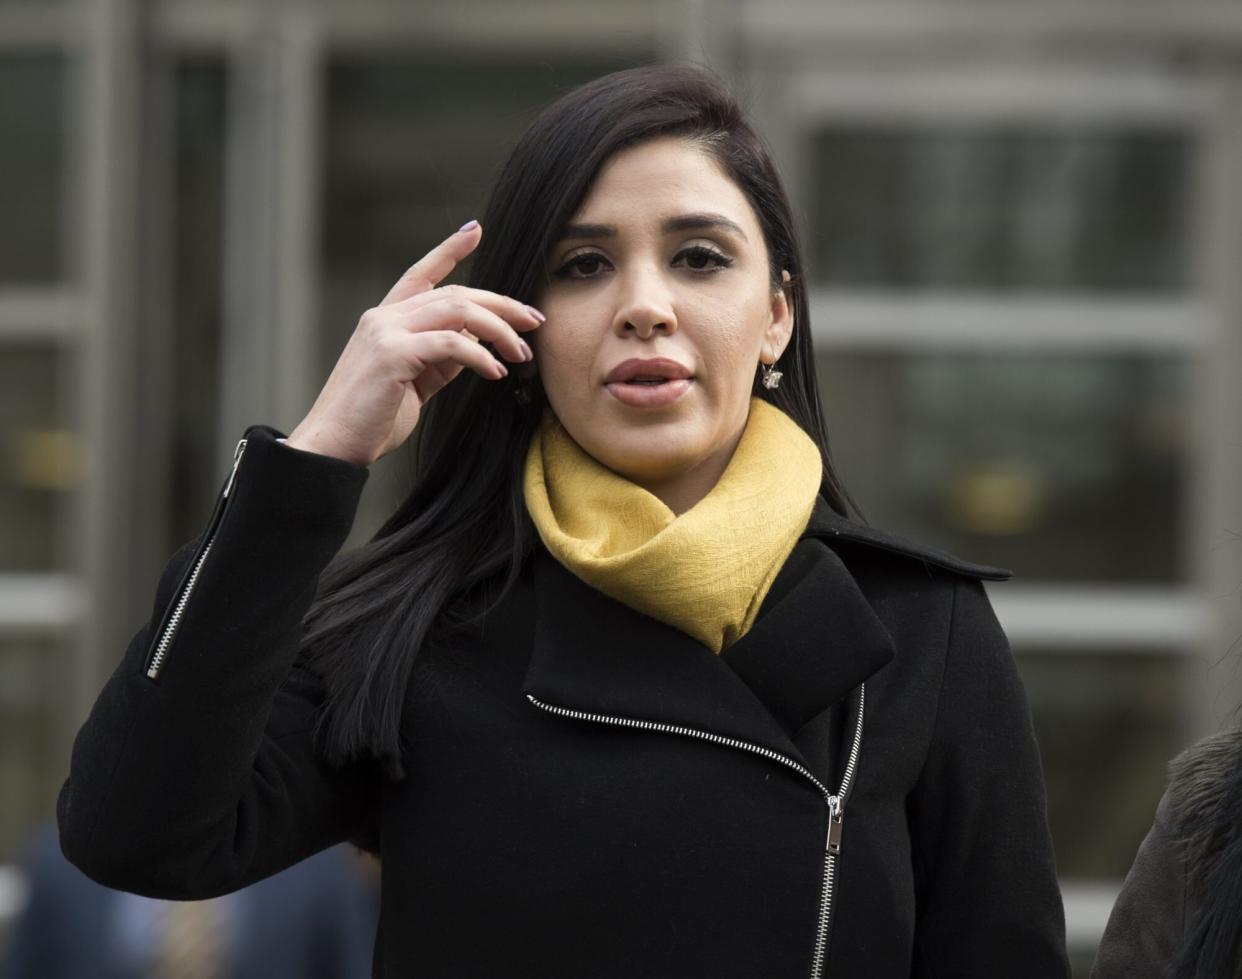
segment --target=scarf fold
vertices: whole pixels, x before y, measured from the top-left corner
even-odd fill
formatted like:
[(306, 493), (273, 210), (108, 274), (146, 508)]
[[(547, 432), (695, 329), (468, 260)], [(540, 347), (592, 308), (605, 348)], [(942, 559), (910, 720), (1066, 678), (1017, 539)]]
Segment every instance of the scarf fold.
[(545, 545), (557, 560), (587, 584), (640, 612), (679, 629), (718, 653), (748, 632), (773, 581), (807, 524), (821, 483), (822, 460), (816, 443), (784, 412), (759, 398), (752, 396), (747, 425), (727, 468), (711, 491), (691, 509), (677, 516), (654, 495), (604, 466), (580, 447), (550, 410), (532, 439), (525, 461), (524, 490), (526, 506)]

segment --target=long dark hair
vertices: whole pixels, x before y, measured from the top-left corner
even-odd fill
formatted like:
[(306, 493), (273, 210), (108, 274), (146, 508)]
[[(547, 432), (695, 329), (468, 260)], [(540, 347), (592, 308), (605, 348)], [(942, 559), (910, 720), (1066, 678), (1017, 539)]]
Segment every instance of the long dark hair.
[[(328, 694), (320, 728), (321, 746), (330, 762), (366, 757), (378, 759), (393, 778), (402, 775), (399, 742), (400, 719), (415, 653), (434, 633), (461, 624), (467, 599), (485, 592), (489, 603), (497, 602), (517, 579), (538, 538), (523, 503), (521, 475), (526, 450), (546, 404), (538, 384), (514, 371), (507, 385), (464, 372), (429, 402), (412, 439), (417, 478), (410, 494), (366, 545), (338, 556), (321, 576), (318, 593), (304, 623), (303, 653), (308, 667), (323, 679)], [(822, 496), (842, 515), (850, 502), (833, 469), (816, 381), (803, 267), (788, 201), (770, 156), (725, 85), (712, 72), (694, 65), (653, 65), (618, 71), (573, 89), (542, 111), (522, 136), (499, 175), (482, 219), (484, 235), (473, 259), (468, 284), (531, 302), (548, 279), (547, 253), (588, 192), (603, 163), (620, 150), (662, 135), (689, 139), (709, 153), (746, 195), (758, 218), (769, 254), (772, 285), (792, 298), (795, 330), (777, 366), (785, 376), (775, 391), (755, 383), (753, 393), (781, 408), (819, 445), (823, 459)], [(781, 269), (790, 271), (791, 281), (781, 286)], [(518, 403), (516, 385), (523, 385), (524, 403)]]

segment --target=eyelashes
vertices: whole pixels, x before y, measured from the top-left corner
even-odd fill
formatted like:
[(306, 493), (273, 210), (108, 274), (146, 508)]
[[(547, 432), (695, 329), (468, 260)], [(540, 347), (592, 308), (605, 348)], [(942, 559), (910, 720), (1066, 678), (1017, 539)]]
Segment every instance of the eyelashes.
[(575, 255), (553, 272), (554, 277), (560, 279), (581, 279), (594, 278), (599, 269), (606, 261), (601, 254), (588, 252)]
[[(733, 263), (732, 259), (717, 251), (706, 246), (696, 245), (684, 249), (674, 257), (674, 262), (683, 257), (687, 258), (687, 266), (697, 271), (717, 271), (730, 267)], [(700, 261), (713, 263), (709, 269), (692, 263)]]
[[(674, 257), (672, 264), (676, 265), (683, 260), (686, 267), (697, 273), (708, 275), (724, 270), (733, 264), (733, 260), (722, 253), (702, 245), (695, 245), (681, 250)], [(599, 252), (581, 252), (571, 257), (551, 274), (557, 279), (585, 280), (597, 277), (604, 267), (611, 267), (611, 263)]]

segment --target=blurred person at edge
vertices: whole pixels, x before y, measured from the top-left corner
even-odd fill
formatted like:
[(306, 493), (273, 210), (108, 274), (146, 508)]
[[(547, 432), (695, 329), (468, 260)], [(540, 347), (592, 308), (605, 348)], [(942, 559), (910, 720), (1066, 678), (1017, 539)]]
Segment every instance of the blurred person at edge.
[(1236, 726), (1194, 744), (1170, 763), (1168, 786), (1157, 807), (1151, 829), (1142, 842), (1109, 917), (1092, 972), (1093, 979), (1237, 979), (1242, 976), (1242, 727)]
[[(172, 557), (156, 589), (153, 611), (79, 733), (57, 808), (64, 852), (89, 875), (114, 886), (172, 898), (203, 897), (241, 887), (346, 838), (380, 854), (383, 866), (376, 976), (636, 977), (977, 976), (1044, 979), (1069, 972), (1040, 765), (1023, 686), (980, 579), (1008, 576), (854, 521), (831, 463), (814, 372), (806, 289), (788, 201), (766, 150), (717, 76), (695, 65), (659, 65), (614, 72), (567, 93), (538, 115), (513, 150), (485, 210), (413, 265), (359, 322), (308, 415), (287, 436), (264, 424), (248, 427), (203, 534)], [(417, 427), (418, 477), (409, 496), (365, 546), (340, 556), (370, 463), (405, 443)], [(439, 283), (473, 253), (468, 286)]]
[(38, 830), (29, 843), (23, 868), (28, 884), (28, 896), (11, 927), (0, 963), (0, 979), (361, 979), (369, 974), (372, 947), (379, 891), (367, 865), (374, 861), (342, 846), (328, 849), (246, 888), (203, 902), (165, 902), (107, 888), (89, 879), (62, 856), (54, 826)]

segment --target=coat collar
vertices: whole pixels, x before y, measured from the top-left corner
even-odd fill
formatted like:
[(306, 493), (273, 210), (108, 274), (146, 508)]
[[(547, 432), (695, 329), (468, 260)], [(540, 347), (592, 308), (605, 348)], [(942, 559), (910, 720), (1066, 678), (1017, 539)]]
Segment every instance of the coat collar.
[(542, 703), (592, 715), (647, 721), (709, 732), (759, 745), (805, 763), (792, 739), (803, 725), (846, 697), (855, 686), (885, 665), (894, 655), (892, 640), (840, 559), (810, 525), (777, 576), (752, 629), (719, 656), (681, 631), (644, 615), (586, 585), (541, 548), (534, 557), (535, 625), (532, 655), (524, 683), (524, 692)]
[(958, 574), (985, 580), (1003, 581), (1012, 577), (1012, 572), (1006, 569), (964, 560), (946, 551), (906, 539), (894, 534), (851, 520), (834, 511), (822, 497), (817, 498), (804, 535), (817, 537), (834, 547), (842, 543), (852, 543), (906, 557)]

